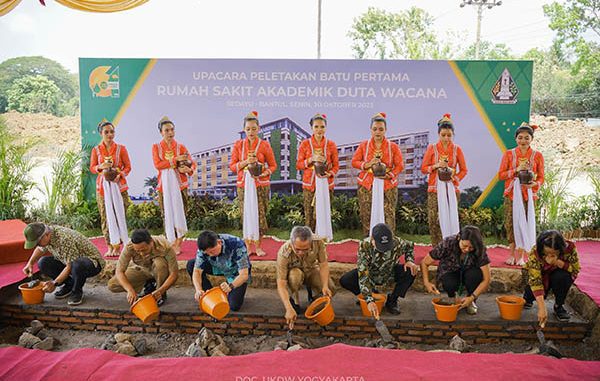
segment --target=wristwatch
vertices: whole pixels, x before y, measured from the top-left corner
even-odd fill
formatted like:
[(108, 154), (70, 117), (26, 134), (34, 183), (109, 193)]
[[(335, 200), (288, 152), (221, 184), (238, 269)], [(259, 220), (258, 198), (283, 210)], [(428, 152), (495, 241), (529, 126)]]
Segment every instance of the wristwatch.
[(230, 282), (231, 283), (228, 283), (229, 288), (232, 290), (236, 289), (235, 288), (234, 284)]

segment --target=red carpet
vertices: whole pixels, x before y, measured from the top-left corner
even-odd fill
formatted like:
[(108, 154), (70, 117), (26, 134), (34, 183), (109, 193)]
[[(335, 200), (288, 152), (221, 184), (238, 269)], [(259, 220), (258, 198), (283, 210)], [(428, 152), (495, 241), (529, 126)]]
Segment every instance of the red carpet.
[(598, 380), (600, 376), (600, 362), (587, 362), (570, 359), (557, 359), (535, 355), (456, 353), (435, 353), (412, 350), (391, 350), (356, 347), (337, 344), (325, 348), (290, 352), (282, 351), (266, 352), (243, 356), (207, 358), (174, 358), (152, 359), (135, 358), (96, 349), (81, 349), (64, 352), (50, 352), (12, 347), (0, 349), (0, 380), (55, 380), (59, 381), (96, 380), (126, 381), (139, 380), (166, 380), (280, 381), (289, 380), (416, 380), (471, 380), (480, 379), (483, 371), (486, 380), (534, 379), (539, 380)]
[(600, 242), (596, 241), (580, 241), (576, 243), (577, 250), (580, 258), (581, 271), (575, 283), (579, 290), (583, 292), (595, 301), (596, 305), (600, 306)]
[(16, 263), (29, 260), (28, 259), (33, 250), (25, 250), (24, 247), (25, 239), (23, 233), (26, 224), (20, 220), (4, 220), (0, 222), (0, 265), (12, 263)]
[[(332, 243), (327, 245), (328, 257), (330, 262), (349, 263), (356, 263), (358, 246), (358, 242), (354, 241), (348, 241), (341, 243)], [(265, 238), (262, 243), (262, 247), (268, 255), (261, 257), (255, 255), (251, 256), (252, 260), (276, 260), (276, 255), (283, 242), (275, 240), (271, 238)], [(515, 266), (509, 266), (504, 263), (508, 255), (508, 250), (503, 248), (488, 248), (488, 253), (493, 267), (514, 268), (518, 268)], [(186, 260), (194, 258), (197, 248), (195, 240), (185, 240), (182, 246), (182, 251), (177, 260)], [(416, 262), (418, 263), (431, 251), (431, 246), (425, 246), (415, 245), (415, 252)], [(103, 255), (107, 250), (107, 246), (103, 238), (95, 238), (91, 240), (99, 249)], [(599, 249), (600, 252), (600, 243), (598, 243)], [(112, 260), (117, 258), (108, 258)]]
[[(22, 270), (26, 264), (26, 260), (25, 262), (6, 264), (0, 265), (0, 288), (20, 281), (26, 278)], [(38, 271), (37, 263), (34, 266), (34, 272)]]

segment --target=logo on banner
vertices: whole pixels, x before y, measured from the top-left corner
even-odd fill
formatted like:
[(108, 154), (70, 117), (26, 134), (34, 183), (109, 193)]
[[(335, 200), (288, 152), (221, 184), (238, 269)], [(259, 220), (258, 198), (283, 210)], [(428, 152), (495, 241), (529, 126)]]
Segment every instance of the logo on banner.
[(92, 70), (89, 76), (89, 86), (92, 91), (94, 97), (104, 97), (119, 98), (120, 94), (119, 87), (119, 66), (110, 67), (112, 66), (99, 66)]
[(505, 68), (493, 87), (491, 91), (492, 95), (492, 103), (497, 104), (513, 104), (517, 103), (517, 96), (519, 91), (508, 69)]

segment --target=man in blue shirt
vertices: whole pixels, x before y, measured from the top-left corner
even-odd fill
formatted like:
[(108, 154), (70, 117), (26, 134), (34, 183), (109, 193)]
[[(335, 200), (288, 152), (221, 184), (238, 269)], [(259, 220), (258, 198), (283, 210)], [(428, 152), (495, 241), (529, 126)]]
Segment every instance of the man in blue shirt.
[(205, 292), (212, 288), (212, 284), (208, 279), (207, 274), (224, 276), (227, 280), (218, 285), (227, 295), (231, 311), (238, 311), (243, 303), (248, 283), (250, 282), (251, 266), (246, 247), (243, 239), (227, 234), (218, 234), (209, 230), (205, 230), (200, 233), (197, 241), (198, 249), (195, 259), (187, 261), (187, 271), (191, 277), (195, 290), (194, 298), (198, 301)]

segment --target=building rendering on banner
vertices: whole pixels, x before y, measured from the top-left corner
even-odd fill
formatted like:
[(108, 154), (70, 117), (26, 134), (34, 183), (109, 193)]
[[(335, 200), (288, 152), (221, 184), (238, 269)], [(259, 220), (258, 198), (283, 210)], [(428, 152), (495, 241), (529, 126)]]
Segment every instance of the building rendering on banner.
[[(271, 144), (278, 167), (271, 177), (271, 191), (279, 193), (296, 193), (302, 190), (301, 172), (296, 169), (298, 147), (303, 140), (310, 138), (311, 134), (287, 117), (262, 125), (260, 136)], [(192, 154), (193, 159), (198, 163), (198, 175), (194, 177), (189, 191), (194, 194), (209, 195), (219, 198), (233, 198), (236, 193), (236, 175), (228, 169), (234, 142), (229, 144), (197, 152)], [(418, 132), (392, 136), (388, 138), (400, 146), (405, 164), (405, 170), (399, 175), (399, 188), (416, 188), (426, 183), (426, 176), (419, 172), (428, 143), (428, 132)], [(343, 191), (351, 191), (356, 189), (357, 183), (358, 170), (352, 168), (351, 160), (360, 142), (346, 144), (338, 144), (340, 168), (335, 180), (336, 190)], [(240, 131), (240, 137), (244, 139), (245, 133)]]
[[(423, 174), (420, 169), (422, 164), (423, 158), (428, 145), (428, 132), (424, 131), (423, 132), (409, 133), (387, 137), (392, 142), (398, 144), (401, 150), (405, 168), (399, 176), (399, 188), (408, 189), (417, 188), (427, 182), (427, 176)], [(338, 144), (338, 152), (340, 169), (335, 179), (335, 190), (352, 190), (356, 189), (359, 170), (352, 167), (352, 158), (359, 146), (360, 142), (345, 144)]]
[[(278, 167), (271, 177), (271, 190), (280, 193), (296, 193), (302, 190), (301, 173), (296, 168), (297, 153), (300, 142), (310, 137), (311, 135), (287, 117), (261, 125), (260, 137), (268, 141), (272, 147)], [(229, 168), (231, 153), (235, 142), (232, 143), (191, 154), (198, 164), (198, 181), (193, 183), (190, 192), (202, 195), (207, 194), (219, 198), (226, 197), (233, 198), (235, 194), (237, 177)], [(246, 138), (243, 130), (240, 134), (240, 138)]]

